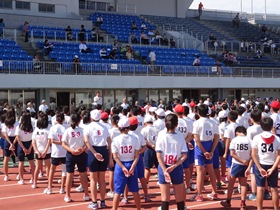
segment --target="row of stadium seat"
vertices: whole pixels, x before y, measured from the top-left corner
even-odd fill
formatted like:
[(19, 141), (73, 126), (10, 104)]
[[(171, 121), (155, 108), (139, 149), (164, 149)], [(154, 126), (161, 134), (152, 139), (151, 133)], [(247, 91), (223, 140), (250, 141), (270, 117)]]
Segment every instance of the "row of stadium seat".
[(15, 41), (11, 40), (4, 39), (0, 39), (0, 60), (17, 60), (26, 61), (30, 61), (32, 60), (32, 56), (29, 56), (26, 51), (22, 50), (21, 46), (17, 44), (16, 43)]

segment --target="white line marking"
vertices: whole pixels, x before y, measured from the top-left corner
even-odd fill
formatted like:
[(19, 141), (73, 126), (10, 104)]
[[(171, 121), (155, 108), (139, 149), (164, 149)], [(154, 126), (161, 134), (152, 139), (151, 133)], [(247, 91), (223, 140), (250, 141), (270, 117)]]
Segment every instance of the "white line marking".
[(41, 210), (49, 210), (56, 209), (65, 208), (77, 206), (83, 205), (87, 205), (85, 204), (89, 205), (91, 203), (86, 202), (88, 203), (71, 204), (62, 206), (51, 207), (49, 208), (38, 209)]
[[(0, 200), (5, 200), (17, 198), (27, 197), (40, 195), (44, 195), (43, 191), (42, 193), (31, 194), (19, 195), (15, 196), (5, 197), (0, 198)], [(52, 193), (57, 193), (60, 191), (55, 191)]]

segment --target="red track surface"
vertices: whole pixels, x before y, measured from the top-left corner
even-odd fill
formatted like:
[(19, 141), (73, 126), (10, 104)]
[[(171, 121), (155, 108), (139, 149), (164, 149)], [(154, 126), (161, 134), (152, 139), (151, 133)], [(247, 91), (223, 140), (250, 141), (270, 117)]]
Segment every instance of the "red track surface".
[[(55, 181), (53, 190), (54, 194), (48, 195), (42, 194), (47, 185), (47, 181), (46, 177), (42, 178), (38, 184), (38, 188), (33, 190), (28, 182), (31, 174), (25, 174), (26, 185), (18, 185), (16, 179), (17, 168), (11, 168), (10, 171), (12, 173), (10, 176), (11, 181), (5, 182), (3, 181), (4, 175), (0, 174), (0, 210), (22, 210), (29, 209), (27, 210), (39, 209), (43, 210), (62, 209), (87, 209), (87, 205), (91, 202), (83, 202), (83, 193), (77, 193), (73, 187), (71, 195), (73, 202), (69, 203), (65, 203), (63, 199), (64, 195), (59, 195), (59, 185)], [(219, 201), (211, 201), (206, 199), (206, 194), (211, 192), (210, 187), (206, 185), (206, 190), (204, 194), (205, 201), (201, 202), (193, 202), (189, 201), (189, 197), (195, 193), (187, 195), (186, 204), (189, 209), (226, 209), (220, 206), (220, 200), (225, 199), (226, 195), (222, 192), (228, 188), (225, 187), (219, 191)], [(161, 201), (160, 190), (156, 184), (157, 180), (153, 179), (150, 182), (150, 187), (149, 192), (152, 202), (145, 204), (142, 198), (142, 209), (157, 209), (160, 205)], [(128, 204), (124, 205), (120, 203), (119, 209), (126, 210), (135, 209), (133, 198), (131, 196)], [(234, 210), (239, 209), (240, 201), (240, 195), (235, 193), (232, 203), (232, 209)], [(256, 202), (252, 201), (246, 201), (249, 210), (256, 209)], [(264, 209), (273, 209), (271, 200), (264, 201)], [(176, 209), (176, 205), (174, 201), (174, 196), (171, 196), (171, 202), (170, 209)], [(110, 210), (112, 206), (112, 199), (107, 197), (106, 202)], [(79, 186), (79, 181), (78, 176), (75, 176), (75, 187)], [(60, 173), (56, 173), (55, 180), (59, 178)], [(140, 195), (142, 195), (142, 190), (140, 190)], [(108, 178), (106, 173), (106, 175), (106, 181)]]

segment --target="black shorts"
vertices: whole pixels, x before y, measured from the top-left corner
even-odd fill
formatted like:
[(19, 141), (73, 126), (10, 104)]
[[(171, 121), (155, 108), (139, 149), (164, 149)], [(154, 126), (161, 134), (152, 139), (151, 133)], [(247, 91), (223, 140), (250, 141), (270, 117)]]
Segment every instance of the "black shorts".
[[(24, 161), (24, 160), (26, 156), (28, 160), (34, 160), (34, 151), (32, 147), (30, 154), (26, 155), (20, 145), (18, 144), (17, 150), (18, 158), (19, 161)], [(28, 149), (30, 146), (32, 142), (33, 141), (29, 141), (27, 142), (22, 142), (23, 146)]]
[(51, 158), (51, 153), (47, 154), (46, 155), (44, 158), (39, 158), (37, 154), (35, 154), (35, 159), (38, 160), (46, 160)]
[[(272, 174), (268, 177), (262, 177), (256, 165), (254, 165), (253, 168), (253, 172), (255, 175), (256, 181), (256, 185), (259, 187), (265, 187), (266, 179), (268, 183), (269, 188), (270, 187), (273, 188), (277, 188), (278, 186), (278, 168), (275, 169)], [(273, 166), (271, 165), (262, 165), (261, 163), (261, 167), (266, 170), (270, 169)]]
[(85, 152), (77, 156), (72, 155), (70, 152), (67, 152), (66, 157), (66, 172), (69, 173), (74, 173), (75, 166), (77, 163), (78, 171), (81, 173), (86, 172), (87, 162), (87, 156)]
[(156, 151), (153, 149), (149, 147), (148, 146), (144, 153), (144, 164), (146, 169), (154, 168), (153, 167), (154, 165), (157, 169), (158, 165), (158, 161), (156, 155)]
[[(12, 153), (11, 149), (10, 151), (9, 149), (10, 145), (8, 141), (6, 139), (4, 142), (4, 156), (6, 157), (10, 157)], [(14, 150), (16, 157), (17, 155), (17, 145), (18, 143), (15, 144), (15, 150)], [(15, 137), (9, 137), (10, 141), (13, 143), (15, 139)]]
[(51, 164), (57, 166), (61, 164), (65, 164), (66, 162), (66, 158), (51, 158)]
[(101, 147), (92, 146), (96, 152), (101, 154), (103, 157), (104, 161), (101, 161), (97, 160), (90, 150), (88, 150), (88, 160), (89, 168), (90, 172), (104, 172), (108, 169), (107, 168), (109, 161), (109, 152), (106, 145)]

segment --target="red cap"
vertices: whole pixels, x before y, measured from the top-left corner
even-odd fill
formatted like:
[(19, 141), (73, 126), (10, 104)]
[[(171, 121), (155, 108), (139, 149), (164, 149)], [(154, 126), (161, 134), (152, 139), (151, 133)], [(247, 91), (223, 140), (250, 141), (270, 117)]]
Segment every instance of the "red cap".
[(108, 119), (109, 117), (107, 112), (102, 112), (101, 117), (101, 119)]
[(146, 109), (141, 107), (142, 114), (143, 113), (147, 112), (146, 111)]
[(271, 107), (276, 109), (280, 109), (280, 103), (277, 101), (273, 101), (270, 105)]
[(184, 107), (180, 104), (179, 104), (175, 106), (174, 111), (178, 113), (184, 113)]
[(129, 117), (129, 118), (130, 125), (137, 125), (138, 123), (138, 121), (137, 117), (133, 116), (131, 117)]
[(195, 107), (196, 105), (193, 101), (190, 103), (190, 107)]

